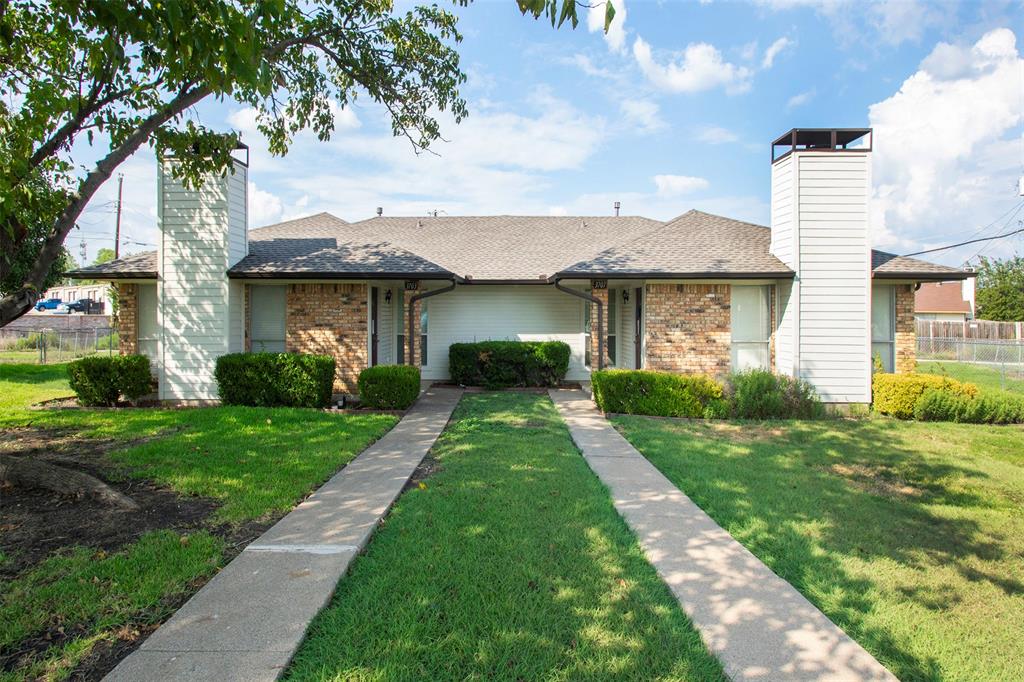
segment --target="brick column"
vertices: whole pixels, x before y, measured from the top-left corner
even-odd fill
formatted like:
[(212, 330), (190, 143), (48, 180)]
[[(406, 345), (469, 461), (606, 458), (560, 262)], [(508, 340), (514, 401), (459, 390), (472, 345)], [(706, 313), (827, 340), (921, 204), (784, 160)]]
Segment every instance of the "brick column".
[[(415, 352), (413, 358), (409, 351), (409, 337), (408, 320), (409, 310), (407, 298), (405, 314), (403, 318), (405, 321), (405, 327), (402, 332), (406, 335), (406, 346), (405, 350), (406, 364), (416, 367), (420, 367), (423, 350), (421, 342), (421, 311), (422, 301), (417, 301), (413, 306), (412, 318), (413, 322), (413, 337), (415, 340)], [(419, 292), (411, 292), (412, 296)]]
[(357, 380), (359, 372), (368, 365), (368, 324), (367, 285), (361, 284), (289, 284), (286, 296), (286, 351), (334, 356), (336, 362), (335, 391), (353, 393), (357, 392)]
[(916, 370), (916, 327), (914, 315), (915, 301), (914, 284), (894, 285), (895, 306), (895, 373), (908, 373)]
[(608, 288), (605, 289), (591, 289), (590, 294), (601, 301), (603, 306), (603, 318), (604, 328), (600, 329), (598, 323), (598, 307), (595, 303), (590, 305), (591, 323), (591, 370), (598, 369), (599, 339), (603, 336), (605, 354), (603, 366), (607, 368), (611, 366), (607, 343), (608, 333)]
[(691, 374), (724, 375), (729, 372), (731, 361), (731, 319), (730, 315), (731, 291), (729, 285), (709, 284), (648, 284), (645, 288), (645, 330), (647, 369)]
[(119, 283), (115, 285), (118, 301), (117, 324), (118, 329), (119, 349), (121, 355), (133, 355), (138, 353), (138, 285), (130, 283)]

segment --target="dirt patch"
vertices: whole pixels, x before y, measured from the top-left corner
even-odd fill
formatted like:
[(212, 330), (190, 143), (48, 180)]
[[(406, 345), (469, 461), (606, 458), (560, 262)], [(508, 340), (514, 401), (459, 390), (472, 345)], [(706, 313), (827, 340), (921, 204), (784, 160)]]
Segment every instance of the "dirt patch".
[(11, 578), (65, 547), (82, 546), (113, 552), (151, 530), (170, 529), (185, 531), (198, 527), (219, 506), (213, 500), (182, 496), (146, 480), (128, 479), (120, 475), (106, 457), (109, 451), (126, 446), (124, 441), (82, 439), (70, 431), (23, 428), (4, 432), (0, 449), (0, 453), (19, 457), (33, 457), (53, 464), (87, 473), (100, 479), (138, 503), (138, 510), (122, 510), (93, 499), (59, 495), (48, 491), (9, 487), (2, 488), (3, 503), (0, 508), (0, 547), (9, 559), (0, 568), (0, 578)]
[(859, 490), (872, 494), (892, 498), (918, 498), (925, 494), (923, 490), (914, 486), (897, 474), (892, 468), (884, 466), (869, 466), (861, 464), (834, 463), (825, 470), (842, 478)]
[(403, 489), (403, 493), (407, 490), (425, 485), (425, 481), (436, 473), (440, 472), (443, 468), (439, 460), (434, 457), (430, 450), (421, 462), (417, 467)]

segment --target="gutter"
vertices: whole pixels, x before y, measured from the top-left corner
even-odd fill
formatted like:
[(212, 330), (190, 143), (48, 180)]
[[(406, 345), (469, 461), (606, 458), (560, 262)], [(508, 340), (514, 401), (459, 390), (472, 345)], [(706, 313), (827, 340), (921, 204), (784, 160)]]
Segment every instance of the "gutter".
[(649, 279), (668, 279), (672, 280), (681, 279), (792, 279), (796, 276), (793, 271), (781, 272), (689, 272), (681, 273), (659, 272), (630, 272), (626, 273), (608, 272), (584, 272), (562, 271), (553, 276), (552, 280), (571, 279), (586, 279), (599, 278), (612, 280)]
[(413, 366), (420, 366), (416, 362), (415, 353), (416, 345), (415, 332), (415, 322), (414, 318), (415, 304), (419, 301), (434, 296), (453, 291), (456, 287), (458, 277), (453, 275), (450, 280), (451, 284), (443, 288), (419, 293), (414, 295), (409, 299), (408, 306), (408, 337), (409, 363)]
[(590, 302), (596, 304), (597, 308), (597, 321), (598, 347), (597, 370), (604, 369), (604, 349), (606, 332), (604, 322), (604, 305), (602, 301), (590, 294), (571, 289), (560, 284), (562, 278), (556, 277), (553, 283), (555, 288), (563, 292), (573, 296)]

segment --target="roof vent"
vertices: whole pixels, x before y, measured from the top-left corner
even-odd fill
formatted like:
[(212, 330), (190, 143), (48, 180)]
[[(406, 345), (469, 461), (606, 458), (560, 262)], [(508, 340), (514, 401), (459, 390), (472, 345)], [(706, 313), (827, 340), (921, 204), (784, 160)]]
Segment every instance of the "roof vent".
[(376, 209), (376, 213), (377, 217), (381, 217), (383, 213), (383, 208), (381, 207), (377, 207)]
[(620, 209), (621, 205), (620, 201), (615, 201), (614, 204), (614, 212), (617, 218), (620, 214)]

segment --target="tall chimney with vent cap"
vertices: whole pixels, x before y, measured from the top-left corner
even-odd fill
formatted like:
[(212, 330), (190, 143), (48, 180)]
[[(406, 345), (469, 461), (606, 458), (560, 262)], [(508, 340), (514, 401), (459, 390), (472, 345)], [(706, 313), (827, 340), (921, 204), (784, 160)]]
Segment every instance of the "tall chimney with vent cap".
[(871, 129), (793, 129), (771, 143), (771, 252), (796, 273), (792, 282), (782, 282), (777, 286), (776, 371), (803, 379), (812, 383), (826, 403), (869, 403), (871, 398), (872, 298), (871, 265), (869, 233), (872, 133)]

